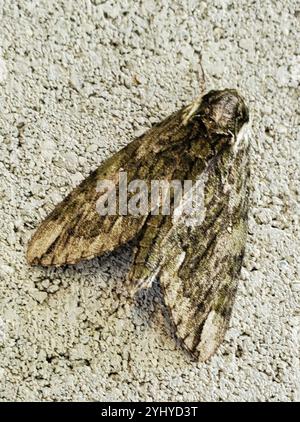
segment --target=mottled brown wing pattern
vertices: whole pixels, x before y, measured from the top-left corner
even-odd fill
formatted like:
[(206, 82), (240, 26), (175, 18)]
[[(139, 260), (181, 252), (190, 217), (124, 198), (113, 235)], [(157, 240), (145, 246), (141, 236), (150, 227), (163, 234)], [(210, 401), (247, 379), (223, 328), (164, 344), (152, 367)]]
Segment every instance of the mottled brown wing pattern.
[[(248, 110), (243, 100), (234, 89), (210, 92), (155, 126), (105, 162), (65, 198), (41, 224), (29, 243), (27, 257), (29, 264), (54, 265), (72, 264), (84, 259), (88, 259), (112, 250), (137, 236), (138, 244), (132, 268), (128, 278), (134, 290), (150, 285), (155, 276), (159, 277), (167, 307), (179, 338), (187, 349), (200, 360), (207, 360), (221, 343), (228, 325), (243, 257), (247, 230), (248, 190), (248, 145), (240, 140), (242, 131), (249, 119)], [(114, 181), (119, 196), (118, 176), (120, 171), (127, 173), (128, 182), (142, 178), (149, 187), (152, 180), (187, 180), (197, 181), (199, 177), (203, 181), (201, 220), (198, 224), (183, 217), (175, 221), (172, 215), (153, 215), (151, 207), (144, 215), (115, 215), (99, 216), (97, 209), (97, 203), (101, 195), (97, 188), (99, 182), (105, 180)]]
[(188, 145), (190, 140), (197, 135), (197, 124), (182, 125), (182, 115), (184, 108), (155, 126), (106, 161), (65, 198), (40, 225), (28, 245), (27, 259), (30, 264), (49, 265), (56, 265), (73, 264), (81, 260), (92, 258), (105, 252), (110, 251), (134, 238), (144, 225), (147, 216), (119, 215), (100, 216), (97, 211), (96, 204), (100, 194), (97, 190), (97, 183), (104, 179), (113, 180), (118, 188), (117, 177), (120, 171), (127, 171), (128, 183), (132, 180), (142, 178), (148, 181), (158, 178), (170, 179), (177, 168), (182, 170), (189, 165), (187, 156), (184, 152)]
[(134, 290), (148, 286), (153, 280), (154, 276), (158, 276), (164, 295), (165, 302), (178, 337), (189, 351), (200, 360), (206, 360), (213, 354), (222, 341), (228, 325), (235, 294), (244, 251), (247, 231), (248, 191), (249, 168), (248, 163), (248, 148), (245, 144), (236, 154), (229, 148), (206, 168), (207, 178), (205, 188), (205, 204), (206, 214), (203, 223), (198, 226), (189, 226), (181, 220), (174, 226), (170, 216), (149, 217), (148, 221), (135, 256), (134, 264), (130, 273), (129, 278)]

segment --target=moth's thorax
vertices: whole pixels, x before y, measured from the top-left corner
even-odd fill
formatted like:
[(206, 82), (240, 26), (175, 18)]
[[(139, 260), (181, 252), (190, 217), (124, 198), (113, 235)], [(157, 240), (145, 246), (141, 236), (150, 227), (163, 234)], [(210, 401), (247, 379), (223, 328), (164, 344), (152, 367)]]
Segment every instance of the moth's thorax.
[(238, 94), (236, 90), (230, 89), (224, 89), (226, 90), (214, 91), (216, 90), (211, 91), (202, 97), (193, 102), (191, 105), (186, 108), (183, 119), (184, 124), (192, 120), (194, 121), (199, 119), (206, 129), (208, 134), (211, 136), (217, 135), (234, 136), (236, 138), (241, 129), (249, 120), (249, 113), (243, 98)]

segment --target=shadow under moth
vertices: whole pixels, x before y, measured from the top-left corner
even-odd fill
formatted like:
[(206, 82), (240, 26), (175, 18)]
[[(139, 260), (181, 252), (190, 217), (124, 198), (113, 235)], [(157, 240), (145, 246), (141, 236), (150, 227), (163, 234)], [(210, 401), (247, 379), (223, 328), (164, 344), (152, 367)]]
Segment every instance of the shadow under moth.
[[(202, 362), (208, 359), (217, 349), (224, 337), (229, 321), (243, 258), (247, 231), (249, 163), (249, 145), (244, 129), (249, 119), (248, 110), (243, 99), (235, 90), (227, 89), (218, 91), (211, 91), (154, 126), (103, 163), (62, 201), (39, 226), (28, 245), (27, 258), (29, 264), (46, 266), (72, 264), (109, 252), (133, 239), (138, 241), (127, 282), (134, 291), (150, 286), (153, 280), (158, 277), (162, 290), (165, 303), (175, 327), (176, 334), (186, 349)], [(141, 178), (149, 185), (152, 180), (191, 180), (196, 184), (202, 182), (201, 218), (197, 220), (197, 209), (192, 210), (197, 221), (193, 224), (193, 219), (187, 220), (184, 214), (177, 220), (171, 215), (155, 212), (151, 208), (142, 215), (98, 215), (97, 204), (102, 194), (97, 187), (100, 180), (109, 180), (115, 182), (117, 195), (121, 196), (121, 188), (117, 177), (120, 171), (127, 173), (128, 182)]]

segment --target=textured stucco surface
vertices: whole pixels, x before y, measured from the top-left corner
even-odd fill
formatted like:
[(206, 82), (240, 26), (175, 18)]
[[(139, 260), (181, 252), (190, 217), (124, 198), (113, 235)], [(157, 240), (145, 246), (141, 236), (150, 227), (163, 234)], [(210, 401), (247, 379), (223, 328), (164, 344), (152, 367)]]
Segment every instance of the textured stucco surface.
[[(296, 0), (278, 1), (188, 1), (155, 0), (106, 2), (98, 0), (72, 1), (15, 1), (0, 1), (0, 138), (1, 253), (0, 270), (1, 283), (0, 356), (1, 400), (153, 400), (260, 401), (297, 400), (299, 384), (298, 301), (300, 287), (299, 236), (299, 134), (296, 129), (298, 105), (297, 92), (300, 71), (299, 52), (299, 4)], [(130, 249), (125, 248), (113, 254), (68, 268), (58, 269), (28, 268), (24, 256), (26, 243), (38, 223), (66, 193), (103, 160), (148, 127), (198, 95), (198, 52), (202, 53), (208, 88), (237, 87), (246, 97), (251, 109), (253, 122), (252, 149), (252, 176), (253, 192), (247, 253), (230, 329), (219, 352), (206, 364), (195, 363), (179, 348), (170, 332), (157, 286), (141, 294), (135, 304), (128, 303), (123, 283), (130, 260)]]

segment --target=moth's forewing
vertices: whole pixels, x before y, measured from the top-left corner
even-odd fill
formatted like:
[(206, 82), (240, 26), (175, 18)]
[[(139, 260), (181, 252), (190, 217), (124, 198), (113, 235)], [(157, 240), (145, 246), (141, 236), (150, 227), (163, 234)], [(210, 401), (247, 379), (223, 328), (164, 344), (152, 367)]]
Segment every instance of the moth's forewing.
[[(158, 276), (164, 295), (164, 299), (175, 327), (176, 334), (188, 350), (200, 360), (206, 360), (213, 354), (223, 340), (229, 321), (244, 253), (247, 231), (247, 221), (249, 197), (249, 145), (248, 140), (233, 136), (229, 143), (229, 137), (225, 136), (224, 148), (199, 158), (207, 161), (198, 174), (199, 180), (203, 180), (204, 190), (203, 202), (200, 206), (199, 213), (203, 213), (201, 223), (183, 217), (175, 223), (171, 216), (157, 217), (149, 216), (144, 228), (129, 278), (133, 291), (151, 284), (154, 277)], [(197, 139), (203, 139), (202, 149), (209, 148), (214, 144), (222, 142), (219, 133), (208, 137), (206, 132), (199, 131)], [(237, 136), (244, 131), (240, 130)], [(249, 118), (246, 114), (245, 121)]]
[(112, 250), (134, 238), (144, 225), (147, 215), (134, 216), (130, 215), (117, 215), (100, 216), (97, 210), (97, 202), (101, 194), (97, 189), (98, 183), (104, 180), (110, 180), (114, 182), (116, 187), (117, 205), (119, 193), (118, 176), (121, 171), (127, 173), (127, 182), (137, 179), (144, 179), (148, 182), (152, 179), (170, 179), (178, 167), (184, 169), (189, 163), (184, 163), (181, 158), (184, 142), (189, 139), (192, 127), (182, 125), (182, 109), (152, 128), (139, 138), (135, 140), (105, 162), (66, 197), (40, 225), (28, 244), (27, 259), (30, 264), (45, 265), (56, 265), (73, 264), (84, 259), (88, 259)]
[(248, 193), (248, 147), (238, 151), (236, 155), (229, 150), (210, 168), (205, 185), (205, 219), (200, 225), (192, 225), (183, 218), (173, 225), (170, 216), (157, 221), (157, 237), (151, 240), (151, 224), (141, 240), (130, 276), (131, 283), (135, 289), (147, 286), (153, 281), (153, 275), (158, 275), (166, 303), (178, 337), (182, 340), (187, 349), (201, 360), (205, 360), (211, 356), (222, 341), (228, 325), (242, 262), (247, 234)]

